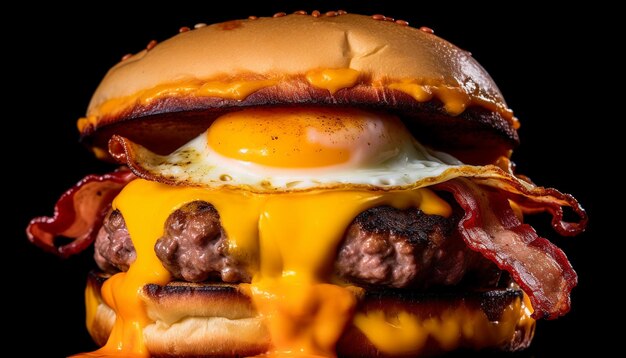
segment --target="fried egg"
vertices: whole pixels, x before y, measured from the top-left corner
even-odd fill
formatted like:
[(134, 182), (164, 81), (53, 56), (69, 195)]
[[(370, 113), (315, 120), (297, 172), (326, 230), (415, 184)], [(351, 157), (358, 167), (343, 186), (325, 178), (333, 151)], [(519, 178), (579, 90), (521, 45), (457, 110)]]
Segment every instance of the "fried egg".
[(427, 148), (415, 140), (398, 117), (355, 109), (306, 108), (261, 108), (230, 112), (216, 119), (206, 131), (166, 156), (157, 155), (140, 146), (132, 144), (127, 152), (128, 159), (144, 172), (163, 178), (169, 183), (208, 187), (231, 186), (251, 188), (258, 190), (293, 190), (338, 187), (361, 186), (386, 189), (410, 186), (426, 179), (439, 176), (448, 169), (463, 166), (461, 162), (450, 155)]

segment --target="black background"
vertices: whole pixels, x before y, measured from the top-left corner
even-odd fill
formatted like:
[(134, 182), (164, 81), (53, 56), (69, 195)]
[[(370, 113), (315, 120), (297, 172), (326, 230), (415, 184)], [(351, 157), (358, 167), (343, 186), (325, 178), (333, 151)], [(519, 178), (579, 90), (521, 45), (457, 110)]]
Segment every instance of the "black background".
[(536, 183), (574, 194), (590, 213), (591, 221), (587, 232), (576, 238), (560, 239), (545, 226), (542, 231), (565, 250), (579, 274), (580, 283), (572, 295), (573, 307), (571, 314), (556, 321), (540, 321), (533, 347), (518, 356), (546, 357), (556, 354), (578, 353), (591, 346), (597, 353), (611, 346), (610, 330), (602, 321), (618, 312), (610, 309), (619, 302), (606, 287), (617, 266), (605, 257), (622, 234), (610, 229), (608, 211), (601, 198), (618, 199), (621, 195), (607, 179), (598, 180), (598, 176), (608, 177), (607, 161), (619, 154), (603, 128), (607, 117), (604, 95), (608, 90), (602, 82), (611, 82), (610, 71), (591, 63), (607, 53), (598, 42), (603, 29), (595, 22), (603, 16), (588, 8), (546, 9), (537, 4), (490, 6), (423, 3), (412, 7), (396, 1), (346, 1), (324, 2), (273, 1), (253, 5), (224, 3), (221, 8), (189, 4), (148, 5), (131, 10), (128, 4), (110, 2), (93, 5), (34, 7), (6, 14), (4, 46), (8, 46), (4, 77), (11, 95), (4, 97), (3, 133), (4, 167), (6, 223), (10, 229), (6, 235), (5, 274), (9, 289), (5, 291), (11, 335), (33, 343), (19, 346), (24, 355), (58, 357), (95, 348), (84, 327), (83, 293), (86, 273), (93, 264), (90, 252), (64, 260), (43, 252), (28, 243), (23, 232), (28, 220), (34, 216), (49, 215), (58, 196), (86, 174), (108, 172), (112, 167), (98, 161), (78, 143), (76, 119), (83, 115), (91, 95), (105, 72), (125, 54), (142, 50), (151, 39), (163, 40), (175, 34), (180, 26), (191, 26), (198, 22), (210, 23), (254, 15), (267, 17), (278, 11), (343, 9), (366, 14), (380, 13), (408, 21), (414, 26), (430, 26), (439, 35), (467, 50), (489, 71), (522, 124), (520, 132), (522, 143), (513, 156), (518, 165), (518, 172), (529, 175)]

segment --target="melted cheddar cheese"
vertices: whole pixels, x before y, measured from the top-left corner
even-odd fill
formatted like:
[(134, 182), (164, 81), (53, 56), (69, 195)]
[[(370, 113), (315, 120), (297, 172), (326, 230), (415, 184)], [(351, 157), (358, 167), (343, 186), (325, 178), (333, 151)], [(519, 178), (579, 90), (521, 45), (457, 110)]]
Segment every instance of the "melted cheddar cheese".
[[(159, 85), (125, 97), (110, 99), (90, 110), (87, 116), (79, 119), (77, 123), (78, 130), (82, 132), (89, 126), (97, 126), (99, 120), (103, 117), (117, 114), (121, 111), (137, 105), (147, 105), (162, 98), (187, 96), (192, 97), (214, 97), (232, 100), (243, 100), (251, 94), (259, 90), (276, 85), (281, 82), (293, 79), (284, 77), (274, 78), (256, 78), (245, 80), (189, 80)], [(434, 97), (440, 100), (444, 104), (444, 108), (452, 115), (457, 115), (461, 113), (470, 105), (477, 105), (499, 113), (505, 118), (510, 121), (515, 128), (519, 128), (519, 122), (513, 115), (512, 111), (503, 104), (492, 102), (468, 92), (464, 89), (435, 83), (424, 84), (418, 79), (400, 79), (370, 84), (376, 87), (385, 87), (403, 92), (409, 95), (419, 102), (428, 101)], [(305, 74), (305, 78), (312, 86), (322, 89), (328, 90), (331, 95), (342, 89), (352, 87), (359, 83), (362, 74), (358, 71), (350, 68), (339, 68), (335, 69), (321, 68), (310, 70)]]
[[(430, 215), (450, 216), (451, 207), (431, 191), (423, 188), (399, 191), (375, 191), (343, 189), (285, 193), (257, 194), (242, 190), (168, 186), (160, 183), (137, 179), (127, 185), (113, 202), (113, 207), (122, 213), (136, 251), (136, 259), (127, 272), (119, 273), (107, 280), (101, 290), (102, 300), (116, 312), (116, 320), (106, 345), (98, 351), (79, 356), (86, 357), (149, 357), (142, 331), (151, 322), (139, 292), (147, 284), (167, 284), (172, 278), (155, 255), (154, 246), (163, 233), (164, 223), (171, 213), (189, 202), (201, 200), (212, 204), (219, 213), (222, 225), (228, 237), (230, 255), (246, 265), (253, 274), (252, 283), (240, 285), (251, 297), (260, 315), (264, 317), (270, 333), (273, 346), (270, 354), (276, 356), (335, 356), (335, 345), (347, 325), (354, 324), (368, 336), (380, 351), (393, 354), (419, 350), (426, 336), (436, 337), (445, 346), (455, 346), (454, 331), (447, 325), (419, 319), (408, 314), (401, 314), (392, 322), (382, 313), (358, 314), (351, 322), (357, 299), (351, 289), (332, 283), (331, 272), (336, 250), (350, 222), (362, 211), (381, 205), (389, 205), (399, 209), (415, 207)], [(166, 84), (123, 98), (109, 100), (91, 111), (88, 117), (79, 120), (78, 127), (95, 126), (100, 118), (139, 104), (144, 105), (161, 98), (180, 96), (207, 96), (238, 100), (244, 99), (251, 93), (278, 83), (274, 78), (244, 81), (196, 81)], [(467, 94), (433, 86), (423, 86), (404, 81), (385, 85), (409, 94), (419, 101), (426, 101), (435, 96), (442, 100), (447, 110), (454, 114), (462, 112), (471, 102)], [(306, 73), (310, 85), (333, 92), (356, 85), (360, 72), (348, 69), (321, 69)], [(97, 303), (96, 295), (87, 289), (87, 324), (94, 320)], [(327, 150), (332, 163), (344, 159), (336, 153)], [(294, 166), (286, 159), (279, 163), (274, 160), (266, 165)], [(467, 317), (452, 311), (451, 316), (461, 322)], [(239, 148), (222, 147), (227, 157)], [(227, 139), (222, 130), (217, 135)]]
[(115, 114), (124, 109), (132, 107), (136, 105), (148, 105), (154, 101), (161, 98), (186, 96), (209, 97), (213, 97), (236, 100), (243, 100), (249, 95), (259, 90), (276, 84), (279, 81), (270, 79), (262, 79), (258, 80), (236, 81), (183, 81), (171, 84), (162, 84), (146, 90), (141, 91), (133, 95), (117, 98), (110, 99), (106, 101), (86, 117), (80, 118), (77, 122), (78, 130), (83, 131), (88, 124), (94, 126), (97, 124), (99, 117), (109, 115)]
[(343, 88), (350, 88), (356, 84), (360, 74), (360, 72), (356, 70), (348, 68), (341, 68), (337, 69), (319, 69), (308, 71), (306, 74), (307, 81), (312, 85), (319, 88), (328, 90), (332, 94)]
[(498, 321), (491, 321), (481, 309), (469, 308), (462, 304), (444, 310), (441, 314), (434, 317), (423, 317), (407, 311), (387, 312), (376, 310), (365, 313), (357, 313), (352, 322), (375, 346), (382, 353), (393, 356), (419, 355), (426, 346), (428, 339), (445, 351), (450, 351), (462, 346), (477, 349), (507, 344), (516, 331), (528, 332), (525, 334), (532, 334), (535, 321), (529, 316), (533, 313), (528, 298), (525, 294), (523, 298), (516, 298), (504, 309)]
[(399, 208), (417, 207), (428, 214), (448, 216), (452, 210), (448, 204), (428, 189), (392, 192), (360, 191), (345, 190), (279, 194), (255, 194), (238, 190), (216, 190), (174, 186), (138, 179), (127, 185), (113, 202), (113, 207), (123, 214), (138, 257), (127, 272), (117, 274), (105, 282), (101, 292), (105, 302), (117, 312), (117, 318), (108, 342), (97, 354), (148, 357), (141, 330), (150, 322), (138, 292), (147, 283), (166, 284), (171, 278), (157, 258), (153, 248), (156, 241), (162, 234), (165, 221), (172, 212), (187, 203), (201, 199), (215, 206), (229, 240), (229, 251), (237, 259), (245, 263), (254, 274), (252, 283), (246, 286), (260, 314), (265, 317), (276, 353), (334, 356), (334, 346), (350, 318), (356, 302), (354, 295), (347, 289), (329, 282), (334, 254), (347, 227), (356, 215), (369, 208), (386, 204)]

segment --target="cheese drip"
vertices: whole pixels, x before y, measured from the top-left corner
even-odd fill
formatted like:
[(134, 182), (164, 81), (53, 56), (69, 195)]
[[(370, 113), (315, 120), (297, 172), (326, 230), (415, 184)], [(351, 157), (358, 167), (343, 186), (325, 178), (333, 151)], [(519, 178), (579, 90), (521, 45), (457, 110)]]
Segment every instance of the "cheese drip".
[(356, 314), (352, 323), (365, 335), (380, 352), (393, 356), (419, 355), (426, 346), (429, 340), (444, 351), (451, 351), (462, 346), (477, 349), (502, 345), (510, 341), (516, 331), (520, 331), (532, 335), (534, 330), (535, 320), (531, 318), (532, 310), (528, 297), (524, 294), (524, 298), (516, 298), (504, 309), (498, 321), (490, 321), (485, 313), (480, 309), (467, 307), (463, 304), (442, 310), (442, 314), (431, 317), (420, 316), (418, 312), (409, 312), (404, 310), (388, 312), (377, 310)]
[[(260, 90), (286, 82), (294, 80), (298, 80), (298, 76), (286, 77), (288, 76), (269, 77), (258, 74), (249, 74), (254, 79), (244, 80), (183, 80), (171, 83), (161, 84), (123, 97), (111, 98), (99, 104), (89, 108), (87, 116), (79, 119), (77, 123), (78, 130), (82, 132), (89, 126), (97, 126), (99, 121), (104, 117), (116, 115), (124, 110), (138, 105), (145, 106), (163, 98), (190, 97), (213, 97), (231, 100), (244, 100), (250, 95)], [(519, 128), (519, 122), (513, 115), (512, 111), (504, 104), (468, 91), (464, 88), (451, 86), (444, 83), (425, 83), (419, 79), (405, 79), (390, 80), (369, 82), (363, 80), (363, 84), (381, 88), (385, 87), (403, 92), (409, 95), (419, 102), (425, 102), (435, 98), (442, 102), (446, 111), (451, 115), (456, 116), (472, 105), (481, 106), (491, 111), (497, 112), (509, 121), (515, 128)], [(317, 88), (328, 90), (331, 95), (342, 89), (350, 88), (360, 83), (359, 78), (367, 74), (350, 68), (318, 68), (305, 72), (305, 78), (308, 83)]]
[(178, 187), (137, 179), (127, 185), (114, 201), (113, 207), (120, 210), (125, 219), (132, 240), (137, 252), (137, 259), (126, 273), (117, 274), (106, 282), (102, 289), (102, 297), (118, 316), (107, 345), (93, 355), (101, 357), (126, 356), (148, 357), (141, 330), (149, 323), (144, 305), (139, 296), (139, 290), (147, 283), (166, 284), (171, 278), (157, 258), (153, 248), (156, 241), (162, 234), (165, 221), (172, 212), (189, 202), (201, 200), (212, 204), (220, 214), (221, 222), (229, 239), (229, 252), (238, 260), (245, 263), (254, 274), (252, 283), (241, 287), (252, 296), (258, 312), (264, 317), (270, 331), (274, 354), (295, 356), (310, 355), (335, 356), (334, 346), (351, 318), (356, 301), (354, 295), (347, 289), (329, 282), (336, 250), (349, 224), (361, 212), (374, 206), (389, 205), (398, 208), (416, 207), (428, 214), (450, 216), (451, 207), (427, 188), (402, 191), (369, 191), (345, 190), (276, 194), (256, 194), (240, 190), (216, 190), (187, 187)]

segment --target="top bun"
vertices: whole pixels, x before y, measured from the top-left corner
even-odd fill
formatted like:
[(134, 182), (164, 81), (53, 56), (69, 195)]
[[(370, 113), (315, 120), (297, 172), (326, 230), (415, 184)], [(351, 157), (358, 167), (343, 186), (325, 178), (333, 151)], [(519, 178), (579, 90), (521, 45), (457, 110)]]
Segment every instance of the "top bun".
[[(489, 162), (502, 155), (508, 155), (517, 142), (516, 121), (491, 77), (467, 52), (428, 32), (378, 15), (368, 16), (330, 12), (329, 16), (291, 15), (230, 21), (185, 31), (120, 62), (109, 71), (97, 89), (89, 105), (86, 118), (79, 119), (78, 126), (84, 141), (104, 158), (108, 140), (113, 134), (121, 134), (159, 153), (169, 152), (206, 129), (213, 119), (224, 112), (250, 106), (313, 105), (336, 106), (355, 106), (398, 113), (420, 141), (480, 163)], [(324, 76), (338, 78), (332, 83), (324, 82)]]

